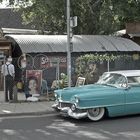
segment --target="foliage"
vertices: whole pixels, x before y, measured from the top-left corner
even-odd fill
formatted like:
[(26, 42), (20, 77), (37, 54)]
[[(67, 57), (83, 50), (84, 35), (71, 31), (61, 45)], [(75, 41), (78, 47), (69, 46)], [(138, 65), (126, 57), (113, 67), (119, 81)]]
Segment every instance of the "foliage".
[(96, 64), (101, 62), (105, 62), (106, 60), (106, 62), (110, 61), (108, 62), (115, 61), (117, 59), (122, 59), (120, 58), (126, 59), (130, 59), (131, 57), (131, 56), (126, 54), (122, 55), (117, 55), (105, 53), (106, 54), (99, 54), (95, 53), (97, 54), (89, 54), (83, 55), (77, 58), (76, 61), (76, 67), (75, 65), (76, 69), (75, 71), (77, 75), (78, 76), (82, 76), (86, 78), (86, 82), (89, 83), (89, 81), (93, 80), (93, 74), (95, 78), (97, 70), (97, 66), (96, 68), (97, 65)]
[(138, 0), (127, 0), (123, 1), (125, 0), (121, 0), (117, 3), (119, 6), (119, 10), (120, 8), (122, 12), (121, 13), (120, 17), (123, 21), (128, 22), (140, 21), (140, 17), (139, 13), (140, 9), (140, 1)]
[[(20, 9), (22, 12), (23, 23), (26, 24), (32, 24), (34, 29), (38, 29), (40, 34), (44, 34), (44, 31), (51, 31), (49, 32), (50, 34), (52, 33), (54, 34), (59, 32), (60, 34), (63, 33), (65, 26), (66, 26), (64, 22), (64, 8), (65, 6), (63, 1), (57, 0), (54, 1), (50, 0), (31, 0), (33, 4), (31, 6), (25, 7), (23, 6), (25, 5), (20, 6)], [(61, 4), (61, 8), (60, 6)]]
[[(125, 23), (127, 22), (140, 21), (140, 17), (139, 13), (140, 9), (140, 1), (138, 0), (83, 0), (70, 0), (71, 4), (71, 16), (77, 16), (78, 18), (78, 26), (74, 28), (73, 29), (74, 34), (110, 34), (125, 27)], [(22, 17), (23, 17), (24, 24), (27, 24), (32, 23), (36, 29), (40, 30), (43, 34), (45, 29), (46, 30), (51, 34), (65, 34), (66, 32), (66, 1), (68, 0), (31, 0), (33, 4), (29, 7), (21, 7), (21, 9), (19, 9), (23, 11)]]

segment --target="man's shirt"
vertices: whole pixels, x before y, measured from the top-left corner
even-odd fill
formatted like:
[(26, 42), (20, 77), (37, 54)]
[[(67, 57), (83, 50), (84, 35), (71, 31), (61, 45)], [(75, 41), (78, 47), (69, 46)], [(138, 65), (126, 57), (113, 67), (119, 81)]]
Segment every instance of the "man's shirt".
[[(5, 62), (7, 63), (2, 65), (1, 73), (6, 76), (6, 75), (11, 74), (9, 75), (14, 76), (15, 72), (15, 70), (14, 65), (8, 62)], [(8, 71), (9, 71), (9, 72), (8, 73)]]

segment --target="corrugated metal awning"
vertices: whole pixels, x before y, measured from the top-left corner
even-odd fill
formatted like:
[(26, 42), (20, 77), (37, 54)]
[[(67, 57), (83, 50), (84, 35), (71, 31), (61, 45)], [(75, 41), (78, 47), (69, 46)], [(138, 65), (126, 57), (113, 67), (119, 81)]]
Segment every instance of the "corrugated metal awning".
[(136, 37), (140, 37), (140, 33), (128, 33), (127, 34), (126, 29), (122, 29), (124, 30), (120, 30), (114, 33), (115, 36), (121, 36), (126, 35), (130, 36), (130, 38)]
[[(140, 52), (140, 46), (132, 41), (131, 40), (119, 37), (112, 36), (98, 35), (74, 35), (73, 38), (73, 52), (119, 52), (128, 52), (135, 51)], [(6, 35), (5, 37), (16, 42), (24, 53), (32, 53), (51, 52), (67, 52), (67, 35)]]

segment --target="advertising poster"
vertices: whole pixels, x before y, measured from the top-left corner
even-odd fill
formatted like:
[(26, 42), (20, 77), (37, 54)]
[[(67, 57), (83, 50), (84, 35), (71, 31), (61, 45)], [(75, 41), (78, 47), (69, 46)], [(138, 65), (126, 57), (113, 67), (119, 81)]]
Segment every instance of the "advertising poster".
[(36, 97), (40, 95), (41, 84), (42, 78), (42, 70), (26, 70), (26, 79), (27, 77), (26, 81), (27, 79), (28, 92), (29, 96)]
[(61, 68), (62, 67), (66, 68), (67, 65), (66, 58), (65, 56), (60, 56), (54, 57), (56, 56), (51, 56), (37, 55), (35, 58), (34, 65), (36, 68), (37, 69), (44, 69), (48, 68), (57, 67), (58, 64)]

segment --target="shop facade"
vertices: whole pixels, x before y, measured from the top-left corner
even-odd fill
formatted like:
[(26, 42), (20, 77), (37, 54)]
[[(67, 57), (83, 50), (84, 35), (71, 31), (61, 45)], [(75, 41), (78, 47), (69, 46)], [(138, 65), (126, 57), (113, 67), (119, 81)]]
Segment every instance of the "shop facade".
[[(6, 35), (5, 37), (8, 41), (12, 42), (11, 47), (12, 45), (12, 54), (16, 68), (16, 80), (22, 79), (27, 77), (27, 70), (32, 70), (41, 71), (43, 80), (47, 81), (48, 87), (51, 88), (53, 80), (60, 79), (61, 73), (67, 73), (67, 35)], [(104, 61), (97, 61), (96, 64), (97, 69), (96, 74), (96, 80), (93, 76), (93, 80), (91, 83), (96, 81), (101, 74), (106, 71), (113, 70), (137, 69), (140, 69), (140, 57), (139, 59), (140, 51), (140, 46), (130, 40), (119, 37), (107, 36), (82, 35), (78, 35), (73, 37), (73, 49), (71, 54), (72, 56), (72, 77), (73, 87), (75, 84), (77, 79), (76, 66), (76, 62), (78, 57), (87, 54), (101, 54), (101, 55), (106, 53), (116, 55), (123, 55), (125, 56), (110, 62)]]

